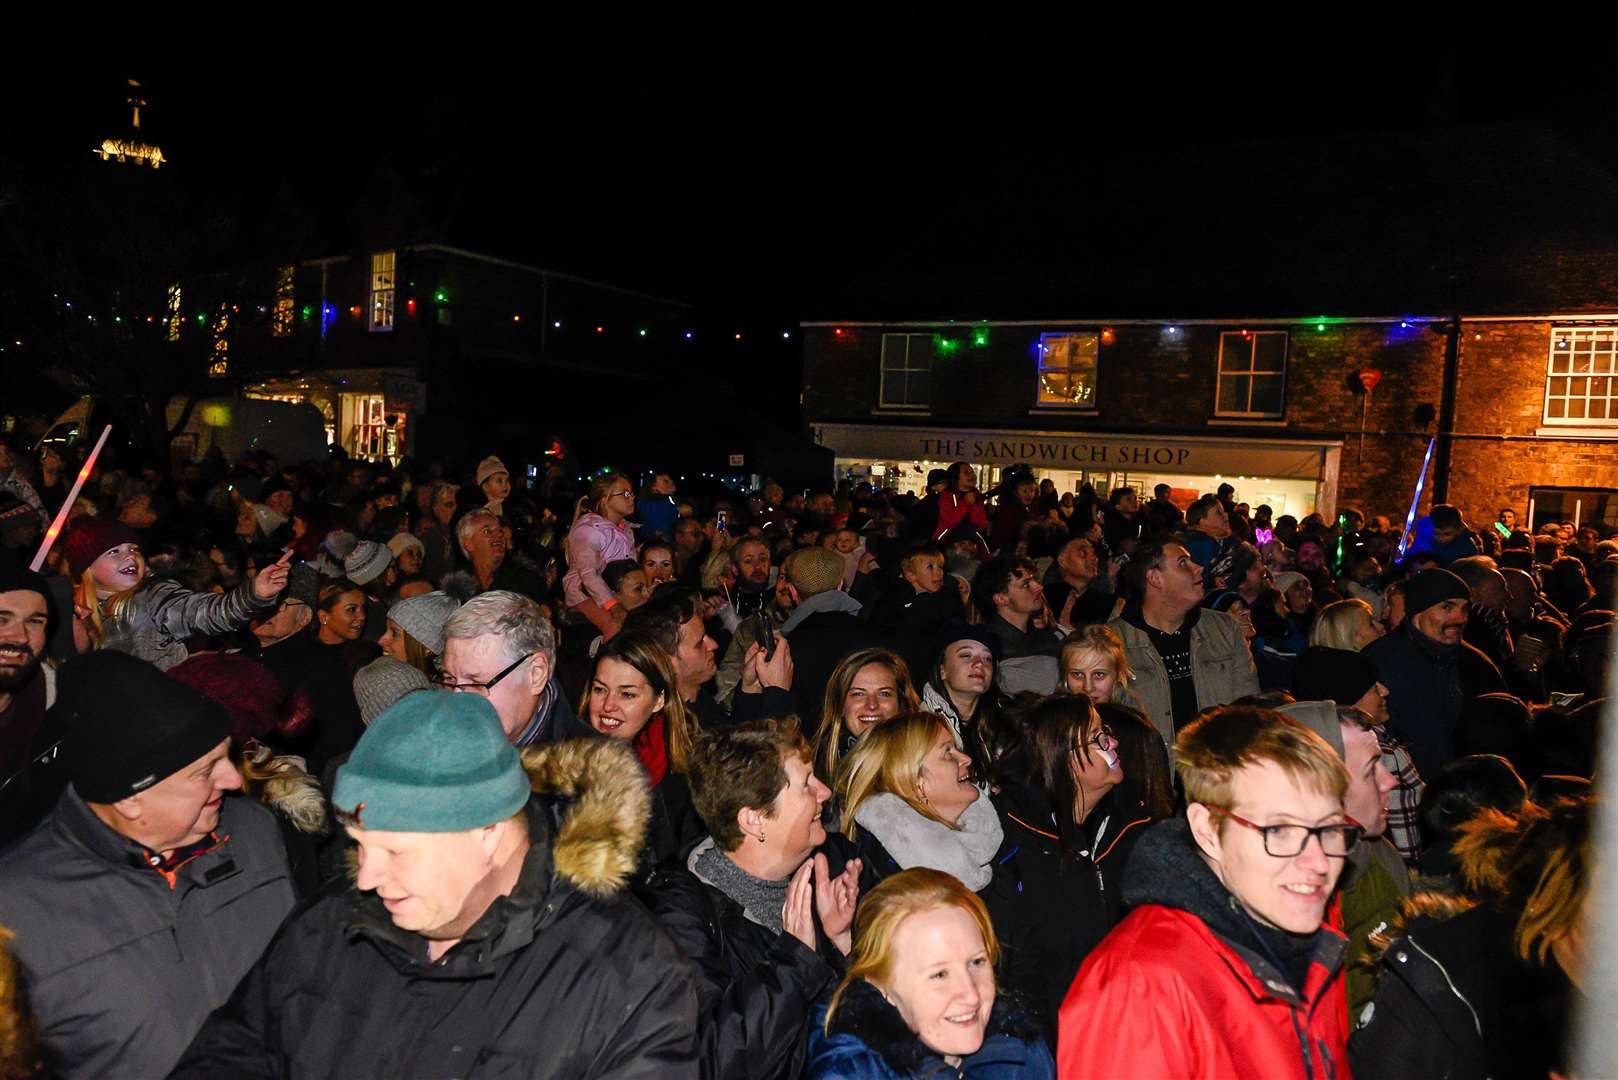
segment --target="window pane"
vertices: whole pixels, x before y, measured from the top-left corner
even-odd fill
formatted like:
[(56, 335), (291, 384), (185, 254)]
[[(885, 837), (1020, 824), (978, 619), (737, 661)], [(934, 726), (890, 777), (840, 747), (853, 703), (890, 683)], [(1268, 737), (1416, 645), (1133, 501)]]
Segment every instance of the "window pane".
[(919, 369), (930, 371), (934, 360), (934, 337), (930, 334), (909, 335), (909, 345), (908, 356), (905, 366), (912, 371)]
[(1553, 355), (1551, 365), (1552, 372), (1556, 374), (1565, 374), (1569, 371), (1570, 359), (1565, 353), (1558, 353)]
[(1574, 354), (1572, 365), (1572, 371), (1575, 373), (1588, 373), (1591, 369), (1591, 358), (1589, 353), (1580, 351)]
[(883, 372), (882, 381), (881, 404), (894, 405), (904, 404), (905, 378), (903, 372)]
[(881, 368), (884, 372), (901, 369), (904, 365), (906, 335), (883, 335)]
[(930, 401), (930, 371), (911, 371), (908, 376), (906, 404), (915, 405), (927, 405)]
[(1250, 371), (1252, 366), (1252, 340), (1239, 333), (1223, 333), (1221, 337), (1221, 347), (1220, 368), (1221, 372), (1241, 372)]
[(1567, 416), (1571, 419), (1581, 419), (1585, 417), (1585, 401), (1579, 397), (1568, 401), (1567, 406)]
[(1552, 377), (1549, 381), (1549, 394), (1556, 397), (1565, 397), (1567, 394), (1567, 385), (1568, 379), (1565, 377)]
[(1565, 418), (1565, 400), (1558, 398), (1552, 398), (1548, 404), (1548, 416), (1551, 418)]
[(1590, 389), (1589, 393), (1592, 398), (1605, 398), (1608, 394), (1609, 378), (1605, 377), (1596, 377), (1589, 380)]
[(1595, 399), (1588, 402), (1588, 418), (1595, 419), (1605, 419), (1607, 416), (1607, 403), (1605, 399)]
[(1258, 371), (1280, 372), (1284, 370), (1287, 342), (1285, 333), (1266, 332), (1254, 335), (1255, 339), (1253, 370)]
[(1569, 379), (1569, 394), (1573, 397), (1584, 397), (1587, 393), (1587, 389), (1588, 379), (1581, 377)]
[(1220, 376), (1217, 408), (1218, 412), (1247, 412), (1251, 379), (1250, 375)]
[(1592, 371), (1599, 373), (1608, 373), (1613, 371), (1614, 361), (1613, 353), (1609, 351), (1595, 354), (1592, 359)]
[(1253, 380), (1251, 411), (1279, 415), (1282, 411), (1283, 378), (1277, 376), (1263, 377), (1255, 376)]
[(1043, 404), (1071, 404), (1069, 378), (1064, 372), (1041, 372), (1039, 402)]

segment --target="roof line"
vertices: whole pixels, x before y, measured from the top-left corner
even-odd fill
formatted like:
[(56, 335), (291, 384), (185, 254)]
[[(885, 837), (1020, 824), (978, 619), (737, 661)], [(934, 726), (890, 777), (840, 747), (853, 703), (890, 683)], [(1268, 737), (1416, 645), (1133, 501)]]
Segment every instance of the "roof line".
[(1020, 320), (939, 320), (883, 321), (855, 320), (851, 321), (817, 320), (802, 321), (798, 325), (803, 328), (845, 327), (956, 328), (968, 330), (976, 326), (1003, 327), (1158, 326), (1231, 325), (1253, 326), (1268, 325), (1293, 325), (1313, 322), (1334, 325), (1392, 323), (1448, 323), (1451, 317), (1446, 315), (1404, 314), (1388, 316), (1338, 316), (1316, 315), (1288, 317), (1159, 318)]
[(691, 303), (602, 282), (588, 278), (488, 255), (449, 245), (435, 243), (409, 245), (407, 250), (437, 252), (529, 273), (541, 276), (586, 285), (594, 288), (626, 295), (663, 304), (691, 309)]

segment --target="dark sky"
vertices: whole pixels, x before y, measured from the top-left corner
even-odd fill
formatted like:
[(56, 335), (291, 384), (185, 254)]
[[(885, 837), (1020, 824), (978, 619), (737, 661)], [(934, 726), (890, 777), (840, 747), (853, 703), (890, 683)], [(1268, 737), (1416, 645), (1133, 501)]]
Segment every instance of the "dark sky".
[(58, 35), (14, 46), (41, 61), (8, 95), (13, 145), (34, 165), (80, 153), (124, 125), (123, 78), (146, 82), (148, 131), (193, 191), (239, 189), (260, 200), (288, 180), (340, 246), (349, 208), (384, 161), (448, 216), (457, 243), (693, 300), (715, 314), (785, 320), (826, 311), (852, 279), (944, 218), (959, 223), (978, 201), (1006, 197), (1021, 176), (1073, 170), (1113, 155), (1155, 153), (1196, 161), (1235, 141), (1419, 130), (1514, 120), (1554, 126), (1596, 155), (1614, 156), (1613, 65), (1516, 31), (1509, 42), (1458, 39), (1444, 26), (1280, 27), (1265, 36), (1184, 24), (1168, 13), (1130, 28), (980, 21), (966, 9), (912, 6), (793, 21), (748, 17), (697, 25), (666, 15), (585, 24), (542, 13), (511, 23), (462, 15), (454, 4), (425, 13), (394, 14), (384, 34), (322, 14), (230, 29), (205, 42), (146, 32), (79, 43)]

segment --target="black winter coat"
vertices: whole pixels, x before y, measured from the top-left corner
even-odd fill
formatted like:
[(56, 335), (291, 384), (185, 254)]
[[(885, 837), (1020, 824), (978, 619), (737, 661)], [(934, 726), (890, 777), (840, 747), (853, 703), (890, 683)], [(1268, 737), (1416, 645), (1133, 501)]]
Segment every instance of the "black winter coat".
[(888, 644), (869, 624), (850, 611), (816, 611), (784, 634), (790, 646), (794, 668), (792, 690), (797, 702), (798, 715), (802, 718), (817, 718), (822, 714), (827, 684), (838, 663), (849, 654), (864, 648)]
[(377, 896), (340, 885), (296, 910), (228, 1004), (211, 1017), (172, 1075), (176, 1077), (414, 1077), (695, 1078), (696, 998), (693, 972), (645, 910), (623, 891), (639, 855), (649, 809), (644, 777), (628, 748), (606, 739), (549, 745), (523, 754), (535, 793), (528, 806), (531, 846), (515, 890), (499, 900), (436, 964), (427, 960), (425, 939), (395, 927)]
[(1482, 652), (1463, 641), (1455, 648), (1443, 648), (1416, 632), (1408, 621), (1399, 630), (1366, 646), (1363, 653), (1377, 665), (1379, 681), (1388, 688), (1389, 729), (1407, 745), (1421, 775), (1432, 776), (1454, 756), (1454, 733), (1465, 701), (1485, 693), (1507, 689), (1498, 669)]
[(802, 1074), (809, 1032), (816, 1004), (829, 994), (842, 965), (833, 947), (823, 941), (821, 950), (811, 950), (790, 934), (776, 932), (750, 920), (739, 903), (683, 867), (660, 867), (639, 892), (681, 952), (697, 969), (698, 1033), (701, 1074), (706, 1080), (794, 1080)]

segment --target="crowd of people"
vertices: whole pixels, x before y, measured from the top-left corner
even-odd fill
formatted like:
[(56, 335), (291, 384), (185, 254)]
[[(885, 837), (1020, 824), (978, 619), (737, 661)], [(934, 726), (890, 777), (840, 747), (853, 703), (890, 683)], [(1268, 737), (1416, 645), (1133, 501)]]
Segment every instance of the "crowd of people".
[(779, 484), (687, 500), (671, 474), (548, 473), (524, 485), (493, 455), (473, 466), (210, 459), (166, 474), (115, 458), (99, 463), (38, 572), (26, 567), (78, 470), (70, 452), (30, 457), (0, 446), (0, 1075), (82, 1077), (447, 1076), (793, 1078), (976, 1077), (1546, 1077), (1568, 1072), (1570, 1021), (1587, 985), (1593, 777), (1618, 590), (1618, 542), (1595, 526), (1471, 527), (1453, 506), (1434, 505), (1409, 534), (1354, 510), (1297, 519), (1217, 492), (1058, 491), (1028, 467), (1006, 468), (988, 491), (969, 462), (931, 473), (920, 497), (851, 482), (788, 494)]

